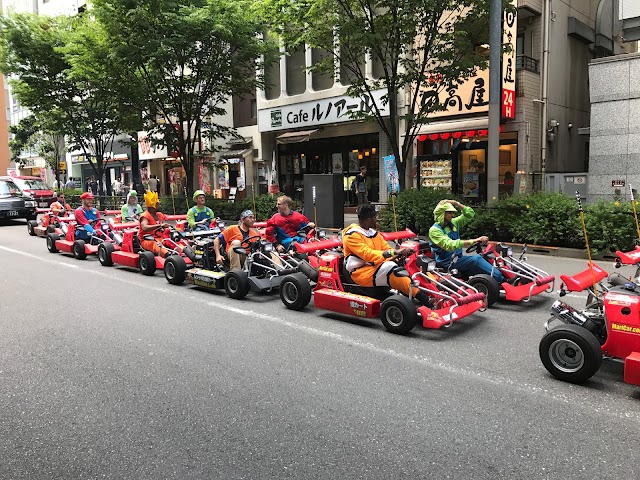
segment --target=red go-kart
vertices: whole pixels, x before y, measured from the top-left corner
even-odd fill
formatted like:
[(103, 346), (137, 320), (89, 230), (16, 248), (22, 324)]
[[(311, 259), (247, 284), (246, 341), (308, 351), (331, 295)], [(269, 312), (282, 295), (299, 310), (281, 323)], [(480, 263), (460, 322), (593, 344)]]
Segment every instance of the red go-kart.
[(29, 220), (27, 223), (28, 235), (45, 237), (49, 233), (56, 233), (63, 236), (64, 234), (61, 228), (62, 223), (63, 223), (75, 220), (72, 212), (67, 212), (63, 215), (56, 215), (49, 209), (44, 209), (37, 208), (35, 212), (43, 214), (42, 221), (34, 220)]
[[(341, 252), (329, 251), (320, 256), (318, 270), (318, 281), (313, 293), (314, 305), (319, 308), (362, 318), (373, 318), (380, 317), (385, 328), (392, 333), (405, 334), (412, 330), (421, 318), (424, 328), (439, 328), (450, 324), (485, 306), (485, 296), (460, 280), (446, 278), (435, 271), (435, 262), (424, 255), (413, 254), (407, 259), (407, 263), (413, 262), (419, 270), (412, 275), (406, 270), (398, 272), (412, 278), (414, 285), (434, 299), (434, 308), (416, 304), (411, 298), (395, 292), (386, 287), (365, 288), (355, 284), (343, 267), (345, 261)], [(300, 276), (291, 275), (284, 278), (280, 285), (280, 294), (283, 304), (288, 308), (298, 310), (303, 308), (310, 302), (310, 295), (306, 298), (300, 298), (299, 292), (305, 291), (299, 284)], [(316, 249), (325, 249), (341, 245), (341, 239), (332, 239), (305, 244), (300, 247), (306, 254)], [(382, 235), (388, 240), (397, 240), (416, 236), (409, 230)]]
[[(601, 283), (607, 276), (606, 272), (594, 264), (590, 264), (589, 268), (573, 276), (562, 275), (563, 286), (561, 293), (566, 292), (565, 287), (572, 292), (589, 290), (591, 299), (584, 309), (578, 310), (558, 300), (554, 303), (551, 310), (553, 317), (545, 323), (546, 334), (542, 337), (539, 347), (539, 355), (544, 366), (552, 375), (561, 380), (573, 383), (582, 383), (594, 375), (600, 367), (604, 357), (624, 363), (624, 382), (640, 386), (640, 286), (617, 274), (609, 275), (609, 286)], [(600, 292), (596, 292), (595, 283), (600, 283)], [(560, 325), (552, 328), (551, 324), (560, 322)]]
[[(97, 254), (100, 244), (107, 243), (113, 244), (113, 235), (109, 225), (102, 219), (97, 219), (88, 223), (94, 228), (94, 234), (88, 234), (88, 241), (76, 238), (76, 232), (85, 229), (74, 221), (69, 223), (67, 227), (63, 223), (62, 228), (65, 235), (63, 239), (58, 233), (47, 233), (47, 249), (52, 253), (56, 253), (59, 251), (66, 253), (71, 253), (77, 260), (84, 260), (89, 255)], [(114, 245), (115, 250), (120, 246)]]

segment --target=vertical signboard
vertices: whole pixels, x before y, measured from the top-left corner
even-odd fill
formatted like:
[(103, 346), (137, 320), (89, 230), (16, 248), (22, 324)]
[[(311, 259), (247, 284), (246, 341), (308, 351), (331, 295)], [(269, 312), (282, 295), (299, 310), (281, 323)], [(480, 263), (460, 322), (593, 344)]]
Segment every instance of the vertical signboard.
[(395, 194), (399, 193), (399, 176), (395, 159), (395, 155), (391, 155), (383, 157), (386, 182), (387, 186), (387, 190), (389, 194)]
[(508, 10), (504, 10), (503, 23), (503, 45), (508, 47), (503, 54), (502, 61), (502, 93), (501, 97), (502, 103), (502, 117), (506, 119), (515, 119), (515, 108), (516, 86), (515, 78), (516, 74), (516, 50), (517, 28), (517, 10), (513, 9), (512, 11)]

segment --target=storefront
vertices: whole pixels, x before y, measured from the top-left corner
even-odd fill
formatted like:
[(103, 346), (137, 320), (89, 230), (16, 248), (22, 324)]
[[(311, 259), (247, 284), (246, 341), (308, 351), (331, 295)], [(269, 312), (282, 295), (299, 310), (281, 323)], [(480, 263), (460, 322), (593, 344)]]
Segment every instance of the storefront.
[[(367, 178), (368, 200), (376, 203), (380, 198), (380, 178), (382, 167), (382, 156), (380, 150), (380, 133), (378, 124), (352, 120), (348, 112), (363, 111), (371, 108), (367, 101), (345, 96), (339, 96), (262, 110), (258, 112), (258, 123), (266, 145), (273, 145), (274, 159), (269, 172), (265, 172), (281, 191), (295, 199), (302, 200), (304, 196), (303, 187), (303, 175), (308, 174), (343, 174), (343, 182), (345, 205), (355, 205), (357, 200), (350, 190), (350, 185), (362, 166), (367, 166)], [(373, 97), (381, 111), (388, 114), (388, 105), (381, 102), (384, 90), (374, 92)]]
[[(422, 134), (418, 136), (417, 147), (417, 160), (419, 165), (417, 172), (419, 188), (439, 188), (461, 196), (473, 203), (487, 202), (487, 177), (486, 173), (488, 140), (486, 129), (472, 130)], [(500, 134), (498, 189), (500, 197), (513, 194), (518, 161), (518, 132), (505, 132)], [(430, 127), (437, 129), (437, 124)]]

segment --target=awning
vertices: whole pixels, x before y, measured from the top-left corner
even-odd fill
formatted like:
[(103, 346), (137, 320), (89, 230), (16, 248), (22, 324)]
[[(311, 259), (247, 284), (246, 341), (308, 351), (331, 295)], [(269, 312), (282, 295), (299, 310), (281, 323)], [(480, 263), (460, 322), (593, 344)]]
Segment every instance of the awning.
[(418, 135), (423, 134), (428, 134), (446, 132), (464, 131), (482, 129), (488, 129), (489, 122), (488, 117), (483, 117), (479, 118), (439, 122), (435, 122), (424, 125), (419, 130)]
[(285, 133), (275, 138), (278, 144), (285, 144), (298, 143), (306, 141), (309, 141), (311, 135), (317, 132), (318, 128), (313, 130), (301, 131)]
[(252, 149), (248, 149), (228, 150), (219, 152), (218, 157), (222, 159), (237, 158), (245, 158), (252, 154)]

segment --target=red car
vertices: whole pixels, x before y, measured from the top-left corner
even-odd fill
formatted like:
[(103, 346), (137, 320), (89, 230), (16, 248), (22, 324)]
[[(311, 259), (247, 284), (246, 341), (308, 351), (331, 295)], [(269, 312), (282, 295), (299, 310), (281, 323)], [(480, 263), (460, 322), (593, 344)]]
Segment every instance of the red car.
[(25, 195), (31, 196), (37, 203), (37, 207), (44, 208), (48, 208), (53, 201), (55, 201), (53, 189), (48, 186), (40, 177), (28, 176), (17, 176), (15, 177), (6, 177), (11, 179)]

